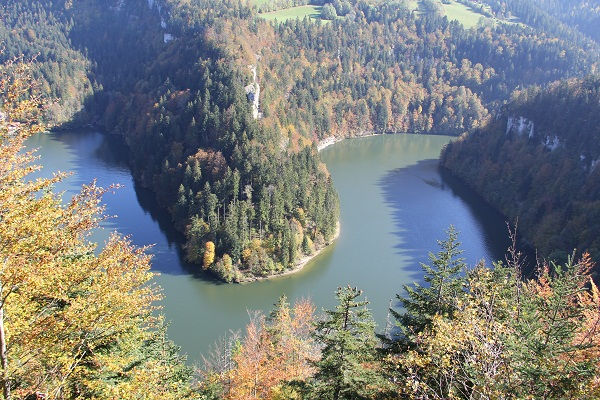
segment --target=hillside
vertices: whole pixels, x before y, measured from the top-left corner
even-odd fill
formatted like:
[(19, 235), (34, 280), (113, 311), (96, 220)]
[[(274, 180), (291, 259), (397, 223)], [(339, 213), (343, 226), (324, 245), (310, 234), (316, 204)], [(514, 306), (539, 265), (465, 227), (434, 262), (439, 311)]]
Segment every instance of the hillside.
[(256, 64), (263, 92), (261, 104), (265, 123), (279, 130), (318, 140), (332, 136), (345, 137), (378, 132), (411, 132), (459, 134), (480, 126), (497, 107), (516, 87), (547, 83), (568, 76), (583, 75), (598, 62), (598, 52), (587, 52), (576, 42), (572, 43), (520, 24), (503, 23), (484, 25), (476, 29), (467, 29), (460, 23), (449, 20), (442, 7), (415, 13), (406, 2), (356, 2), (348, 9), (340, 2), (337, 18), (326, 24), (312, 23), (308, 20), (292, 19), (274, 26), (257, 21), (246, 31), (244, 21), (238, 21), (234, 33), (224, 32), (217, 39), (247, 64)]
[[(600, 255), (600, 114), (598, 0), (2, 0), (0, 8), (0, 396), (4, 400), (148, 399), (185, 400), (600, 399), (600, 292), (592, 274)], [(291, 273), (332, 243), (340, 232), (340, 201), (318, 148), (335, 140), (375, 133), (447, 134), (457, 137), (441, 153), (440, 164), (512, 220), (518, 220), (519, 233), (540, 255), (530, 278), (515, 238), (503, 261), (483, 260), (467, 265), (480, 251), (464, 251), (453, 225), (423, 263), (421, 253), (441, 220), (434, 207), (475, 227), (490, 208), (454, 207), (449, 199), (463, 196), (438, 177), (434, 158), (446, 137), (378, 137), (386, 158), (363, 158), (364, 140), (350, 142), (359, 152), (338, 158), (356, 208), (343, 209), (363, 218), (345, 228), (359, 234), (356, 241), (342, 242), (324, 258), (337, 259), (337, 268), (314, 268), (302, 278), (242, 286), (222, 285), (196, 272), (207, 271), (223, 282), (247, 282)], [(93, 147), (75, 146), (81, 126), (117, 136), (134, 178), (127, 199), (114, 199), (125, 213), (143, 241), (165, 234), (152, 254), (116, 232), (101, 199), (119, 184), (100, 188), (93, 179), (68, 199), (72, 187), (57, 193), (68, 173), (35, 177), (37, 154), (24, 143), (47, 128), (72, 130), (53, 159), (74, 169), (74, 186), (105, 168), (132, 183), (113, 147), (94, 131)], [(221, 329), (220, 321), (239, 322), (240, 311), (251, 318), (244, 332), (228, 331), (193, 369), (167, 335), (168, 318), (184, 320), (183, 330), (195, 353), (203, 350), (199, 342)], [(373, 285), (387, 309), (387, 285), (401, 286), (388, 307), (386, 325), (377, 327), (368, 301), (357, 287), (337, 286), (334, 303), (300, 299), (350, 281)], [(284, 290), (298, 300), (293, 306), (282, 295), (268, 315), (250, 310), (275, 299)], [(476, 228), (467, 237), (485, 251), (490, 230)], [(423, 146), (391, 145), (389, 139), (425, 139)], [(103, 245), (93, 239), (101, 227), (112, 232)], [(186, 237), (183, 246), (173, 245), (173, 228)], [(162, 284), (173, 307), (161, 308)], [(70, 161), (71, 157), (92, 162), (86, 167)], [(409, 191), (416, 183), (428, 191)], [(385, 248), (396, 255), (387, 263)]]
[[(19, 32), (3, 58), (39, 53), (34, 66), (48, 97), (58, 99), (48, 116), (49, 122), (62, 127), (91, 126), (123, 136), (131, 151), (131, 168), (139, 183), (155, 192), (158, 202), (170, 212), (175, 227), (187, 235), (187, 259), (215, 272), (222, 280), (238, 281), (273, 275), (293, 269), (300, 258), (309, 256), (332, 241), (335, 235), (339, 201), (313, 142), (374, 133), (437, 133), (457, 135), (484, 126), (513, 90), (573, 76), (581, 76), (597, 67), (600, 57), (584, 37), (574, 40), (522, 24), (508, 23), (473, 24), (476, 17), (490, 12), (454, 2), (418, 2), (419, 12), (411, 8), (412, 2), (352, 1), (317, 2), (295, 1), (252, 2), (204, 0), (156, 0), (36, 2), (9, 1), (2, 11), (7, 14), (2, 33)], [(312, 18), (266, 21), (265, 12), (287, 12), (292, 7), (306, 7), (329, 14), (327, 23)], [(457, 22), (449, 13), (460, 9)]]
[(597, 48), (600, 38), (600, 2), (596, 0), (572, 0), (566, 1), (556, 0), (462, 0), (461, 1), (475, 8), (481, 9), (493, 16), (500, 18), (516, 18), (521, 22), (541, 31), (567, 39), (575, 41), (588, 42), (588, 46)]
[(551, 259), (565, 260), (572, 250), (589, 251), (595, 259), (600, 259), (600, 171), (598, 163), (600, 159), (600, 77), (590, 77), (554, 83), (544, 90), (536, 88), (516, 92), (499, 115), (486, 126), (463, 137), (448, 146), (442, 154), (441, 165), (466, 182), (491, 204), (513, 220), (518, 219), (520, 232), (542, 255)]
[[(245, 88), (249, 74), (247, 68), (236, 68), (230, 55), (207, 36), (186, 30), (187, 25), (167, 25), (164, 4), (139, 0), (125, 1), (88, 1), (60, 3), (44, 2), (30, 6), (32, 12), (20, 15), (22, 4), (15, 1), (10, 10), (35, 27), (35, 21), (49, 14), (56, 15), (54, 30), (69, 36), (63, 45), (89, 62), (77, 72), (94, 82), (95, 91), (76, 99), (70, 90), (61, 97), (58, 106), (78, 104), (65, 112), (71, 116), (66, 125), (80, 124), (100, 127), (106, 131), (123, 135), (131, 151), (130, 165), (137, 180), (144, 186), (152, 189), (163, 207), (170, 211), (175, 227), (188, 236), (187, 256), (190, 261), (201, 265), (226, 281), (240, 281), (277, 274), (296, 267), (297, 260), (320, 249), (331, 241), (336, 231), (338, 200), (327, 171), (308, 141), (288, 149), (278, 133), (261, 126), (253, 119)], [(56, 66), (53, 53), (37, 58), (34, 67), (41, 74), (44, 87), (59, 87), (72, 78), (68, 76), (43, 76), (44, 69)], [(212, 11), (220, 9), (227, 15), (234, 15), (239, 11), (235, 5), (216, 1), (213, 6), (204, 8), (203, 25), (213, 18)], [(55, 124), (64, 121), (49, 111), (48, 121)], [(73, 60), (68, 57), (63, 63), (68, 66)], [(171, 40), (182, 35), (186, 40)]]

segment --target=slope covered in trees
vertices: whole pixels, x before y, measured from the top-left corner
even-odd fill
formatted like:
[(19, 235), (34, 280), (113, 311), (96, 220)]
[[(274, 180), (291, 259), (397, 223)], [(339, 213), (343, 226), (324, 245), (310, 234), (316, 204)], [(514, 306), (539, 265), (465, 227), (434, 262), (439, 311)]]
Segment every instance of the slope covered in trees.
[(581, 251), (589, 251), (596, 261), (600, 256), (600, 227), (599, 223), (600, 173), (598, 162), (600, 158), (599, 135), (600, 117), (600, 77), (589, 77), (584, 79), (570, 80), (554, 83), (548, 89), (532, 88), (515, 92), (500, 114), (485, 127), (469, 134), (448, 146), (442, 154), (441, 164), (472, 187), (490, 203), (511, 219), (517, 219), (524, 237), (545, 256), (563, 260), (575, 248)]
[(0, 41), (4, 50), (0, 55), (0, 63), (4, 64), (15, 57), (24, 56), (28, 59), (35, 57), (35, 63), (32, 73), (42, 84), (41, 90), (49, 98), (56, 99), (56, 103), (51, 106), (51, 120), (57, 123), (62, 123), (70, 121), (76, 113), (82, 110), (85, 98), (93, 94), (94, 79), (88, 75), (91, 69), (91, 61), (71, 45), (69, 34), (72, 25), (59, 14), (55, 14), (45, 1), (11, 1), (2, 2), (0, 9)]
[[(299, 258), (327, 244), (335, 236), (338, 201), (327, 172), (311, 144), (328, 136), (344, 137), (376, 132), (425, 132), (459, 134), (483, 126), (500, 103), (516, 88), (582, 74), (598, 65), (598, 52), (585, 37), (572, 37), (523, 25), (503, 23), (467, 30), (436, 12), (413, 13), (405, 2), (359, 1), (336, 1), (325, 4), (337, 17), (325, 24), (307, 19), (274, 24), (263, 20), (257, 12), (265, 7), (280, 8), (307, 2), (250, 2), (203, 0), (128, 0), (29, 2), (9, 0), (4, 8), (3, 31), (10, 45), (6, 56), (22, 52), (39, 53), (35, 71), (43, 83), (47, 95), (58, 99), (50, 121), (91, 124), (124, 136), (131, 151), (131, 166), (137, 180), (154, 191), (161, 205), (170, 211), (175, 226), (187, 235), (188, 260), (205, 266), (227, 281), (266, 276), (293, 268)], [(258, 95), (258, 110), (247, 100)], [(257, 82), (253, 82), (252, 70), (256, 70)]]
[[(450, 22), (440, 12), (415, 13), (402, 2), (332, 2), (338, 9), (338, 18), (327, 24), (298, 19), (275, 25), (250, 18), (236, 19), (233, 24), (226, 23), (212, 32), (218, 42), (246, 64), (256, 64), (262, 91), (261, 108), (264, 116), (263, 123), (289, 134), (319, 139), (332, 135), (350, 136), (376, 132), (425, 132), (460, 134), (484, 123), (490, 112), (517, 87), (546, 83), (563, 77), (584, 74), (598, 62), (598, 48), (588, 49), (586, 41), (570, 40), (519, 24), (499, 24), (466, 31), (459, 22)], [(186, 20), (195, 20), (196, 7), (184, 8)]]
[(502, 18), (517, 18), (521, 22), (536, 28), (566, 39), (584, 41), (595, 41), (587, 46), (596, 47), (600, 42), (600, 2), (596, 0), (571, 0), (567, 1), (551, 0), (462, 0), (464, 2), (477, 8), (482, 6), (493, 15)]
[[(176, 227), (188, 236), (187, 250), (189, 261), (200, 263), (228, 282), (280, 273), (294, 267), (301, 255), (309, 255), (324, 246), (335, 236), (338, 201), (327, 171), (308, 141), (289, 147), (277, 132), (262, 126), (253, 119), (244, 86), (248, 78), (245, 68), (237, 68), (227, 51), (213, 43), (209, 34), (196, 31), (195, 24), (211, 26), (218, 11), (222, 20), (250, 12), (239, 4), (216, 2), (201, 10), (204, 14), (189, 22), (181, 21), (170, 31), (182, 38), (170, 44), (165, 29), (163, 3), (132, 0), (97, 2), (43, 2), (23, 19), (34, 20), (52, 12), (56, 15), (56, 29), (71, 40), (65, 43), (94, 61), (87, 77), (97, 83), (97, 90), (84, 99), (85, 107), (77, 116), (81, 122), (99, 125), (108, 131), (122, 134), (131, 149), (131, 165), (135, 176), (143, 185), (152, 189), (163, 206), (170, 210)], [(50, 54), (36, 62), (37, 71), (44, 71), (54, 54)], [(62, 80), (50, 77), (44, 81), (49, 86), (61, 86)], [(21, 5), (12, 3), (12, 12), (20, 15)], [(81, 98), (70, 99), (83, 106)], [(49, 120), (58, 122), (51, 111)]]

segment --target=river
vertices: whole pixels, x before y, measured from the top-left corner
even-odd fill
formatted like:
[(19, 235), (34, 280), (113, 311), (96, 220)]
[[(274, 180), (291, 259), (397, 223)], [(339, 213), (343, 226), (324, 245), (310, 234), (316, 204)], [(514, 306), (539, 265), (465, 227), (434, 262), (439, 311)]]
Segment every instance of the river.
[(72, 171), (72, 175), (56, 188), (65, 191), (65, 198), (72, 196), (82, 184), (97, 180), (99, 185), (121, 184), (122, 188), (105, 197), (108, 215), (119, 216), (106, 221), (92, 239), (103, 242), (114, 229), (131, 237), (133, 242), (140, 246), (152, 244), (153, 269), (161, 274), (156, 280), (164, 290), (163, 311), (170, 324), (168, 334), (188, 355), (191, 362), (200, 360), (214, 342), (229, 331), (244, 328), (250, 310), (269, 310), (280, 295), (286, 294), (291, 300), (308, 297), (320, 308), (334, 305), (334, 291), (339, 286), (349, 284), (364, 289), (380, 331), (385, 328), (388, 307), (395, 294), (402, 292), (402, 286), (422, 278), (419, 262), (426, 262), (428, 251), (437, 251), (436, 240), (445, 238), (444, 231), (452, 224), (458, 229), (468, 263), (472, 265), (481, 259), (499, 259), (508, 245), (503, 219), (462, 185), (437, 171), (437, 159), (441, 149), (451, 138), (443, 136), (411, 135), (387, 135), (342, 141), (323, 150), (322, 157), (331, 172), (341, 203), (341, 233), (339, 239), (298, 273), (285, 277), (243, 285), (221, 284), (195, 266), (184, 263), (180, 249), (181, 237), (170, 226), (168, 216), (156, 206), (151, 193), (135, 185), (126, 163), (127, 152), (118, 138), (91, 132), (62, 132), (35, 136), (27, 145), (39, 148), (40, 162), (45, 168), (37, 175), (48, 176), (55, 170)]

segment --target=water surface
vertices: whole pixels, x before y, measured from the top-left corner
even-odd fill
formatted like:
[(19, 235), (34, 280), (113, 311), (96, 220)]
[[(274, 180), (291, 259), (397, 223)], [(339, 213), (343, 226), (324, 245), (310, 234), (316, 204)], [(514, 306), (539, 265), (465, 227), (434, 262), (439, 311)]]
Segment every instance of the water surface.
[(459, 183), (441, 175), (437, 168), (437, 160), (441, 149), (451, 138), (442, 136), (408, 135), (380, 136), (342, 141), (322, 151), (322, 157), (331, 172), (341, 203), (341, 234), (336, 243), (322, 253), (297, 274), (267, 281), (243, 285), (221, 284), (195, 266), (184, 263), (180, 249), (181, 237), (170, 226), (169, 217), (157, 207), (150, 192), (136, 186), (126, 165), (127, 153), (118, 138), (87, 132), (64, 132), (35, 136), (28, 144), (40, 148), (41, 162), (46, 168), (40, 173), (47, 176), (54, 170), (72, 171), (73, 175), (57, 187), (71, 197), (81, 185), (96, 179), (101, 186), (120, 184), (122, 188), (106, 196), (107, 214), (119, 216), (108, 220), (94, 239), (103, 242), (111, 231), (116, 230), (131, 237), (136, 245), (154, 245), (149, 251), (154, 255), (153, 269), (161, 274), (157, 279), (164, 292), (164, 313), (170, 322), (169, 335), (189, 356), (192, 361), (199, 360), (213, 342), (230, 330), (242, 329), (248, 319), (248, 310), (269, 310), (280, 295), (285, 294), (292, 300), (307, 297), (312, 299), (319, 308), (333, 306), (333, 293), (338, 286), (350, 284), (364, 289), (381, 332), (385, 327), (389, 302), (404, 285), (421, 279), (420, 262), (426, 262), (428, 251), (436, 251), (436, 240), (444, 238), (444, 232), (452, 223), (459, 231), (467, 261), (472, 265), (481, 258), (500, 259), (507, 245), (504, 223), (501, 217)]

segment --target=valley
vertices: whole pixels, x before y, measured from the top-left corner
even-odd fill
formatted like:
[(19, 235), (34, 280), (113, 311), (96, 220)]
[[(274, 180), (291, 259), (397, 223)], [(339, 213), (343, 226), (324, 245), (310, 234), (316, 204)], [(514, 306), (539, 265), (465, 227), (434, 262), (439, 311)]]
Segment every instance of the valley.
[(516, 398), (600, 398), (600, 295), (596, 285), (600, 262), (600, 130), (600, 1), (588, 0), (7, 0), (0, 4), (0, 370), (0, 399), (345, 400)]

